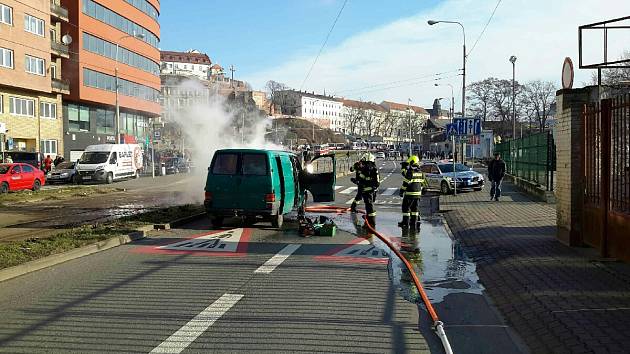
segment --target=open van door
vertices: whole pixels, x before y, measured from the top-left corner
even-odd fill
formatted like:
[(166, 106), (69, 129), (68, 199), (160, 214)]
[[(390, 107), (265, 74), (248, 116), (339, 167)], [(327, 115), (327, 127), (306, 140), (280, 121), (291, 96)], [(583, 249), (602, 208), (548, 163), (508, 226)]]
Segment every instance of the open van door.
[(318, 156), (308, 163), (302, 171), (300, 178), (300, 184), (302, 189), (310, 191), (313, 197), (313, 202), (333, 202), (335, 199), (335, 192), (334, 188), (336, 181), (336, 163), (334, 154)]

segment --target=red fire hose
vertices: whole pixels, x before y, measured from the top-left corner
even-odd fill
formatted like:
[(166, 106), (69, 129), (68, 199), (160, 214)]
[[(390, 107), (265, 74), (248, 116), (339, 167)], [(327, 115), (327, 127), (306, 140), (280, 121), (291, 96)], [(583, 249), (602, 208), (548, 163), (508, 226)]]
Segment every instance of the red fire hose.
[[(395, 253), (397, 257), (401, 260), (411, 275), (412, 279), (433, 322), (436, 332), (442, 343), (447, 354), (452, 354), (452, 350), (449, 342), (443, 327), (443, 322), (441, 322), (413, 268), (409, 262), (399, 250), (385, 237), (378, 232), (369, 223), (366, 216), (364, 215), (365, 223), (369, 231), (370, 231), (380, 239), (389, 249)], [(350, 208), (337, 206), (317, 205), (319, 206), (308, 207), (304, 209), (309, 212), (328, 213), (336, 213), (340, 214), (350, 211)], [(364, 210), (359, 210), (358, 212), (365, 214)]]

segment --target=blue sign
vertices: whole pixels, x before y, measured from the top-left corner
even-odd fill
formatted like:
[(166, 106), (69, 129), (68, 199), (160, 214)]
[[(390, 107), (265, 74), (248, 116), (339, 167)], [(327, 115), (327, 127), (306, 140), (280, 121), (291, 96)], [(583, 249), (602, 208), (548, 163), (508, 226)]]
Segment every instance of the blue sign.
[(446, 127), (447, 136), (450, 137), (458, 134), (457, 128), (455, 124), (447, 124)]
[(453, 125), (456, 125), (457, 129), (457, 135), (463, 136), (467, 136), (480, 135), (481, 133), (481, 118), (455, 118)]

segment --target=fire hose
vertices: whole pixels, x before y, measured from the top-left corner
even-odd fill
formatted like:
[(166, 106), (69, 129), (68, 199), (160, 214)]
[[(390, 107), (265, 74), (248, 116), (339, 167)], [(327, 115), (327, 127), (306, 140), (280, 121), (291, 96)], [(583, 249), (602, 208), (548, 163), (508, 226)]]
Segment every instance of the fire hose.
[[(444, 323), (440, 320), (414, 270), (412, 266), (400, 251), (385, 237), (378, 232), (369, 223), (366, 216), (364, 215), (365, 223), (369, 231), (378, 237), (403, 263), (409, 272), (425, 306), (433, 322), (434, 329), (442, 344), (446, 354), (452, 354), (453, 352), (445, 332), (444, 329)], [(309, 212), (330, 213), (336, 213), (341, 214), (349, 211), (350, 208), (345, 207), (319, 205), (319, 206), (308, 207), (304, 209)], [(360, 213), (365, 214), (365, 211), (359, 210)]]

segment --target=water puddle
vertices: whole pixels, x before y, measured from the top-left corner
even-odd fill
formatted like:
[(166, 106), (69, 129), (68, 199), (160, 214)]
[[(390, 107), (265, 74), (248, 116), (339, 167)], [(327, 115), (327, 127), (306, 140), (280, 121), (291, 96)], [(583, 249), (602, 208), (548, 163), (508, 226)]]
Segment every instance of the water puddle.
[[(404, 230), (396, 226), (401, 214), (397, 212), (390, 212), (379, 210), (377, 218), (377, 230), (386, 237), (401, 251), (413, 266), (431, 302), (436, 303), (442, 302), (447, 295), (457, 293), (482, 294), (483, 288), (479, 281), (475, 265), (465, 255), (459, 243), (451, 238), (447, 232), (444, 219), (440, 216), (422, 219), (419, 230)], [(420, 302), (420, 297), (404, 264), (392, 253), (388, 267), (390, 278), (393, 284), (399, 291), (402, 297), (412, 302)], [(360, 215), (354, 214), (330, 214), (326, 216), (332, 217), (339, 229), (359, 236), (367, 234), (362, 227), (363, 221)], [(391, 253), (383, 243), (375, 237), (371, 237), (371, 242), (386, 253)]]

